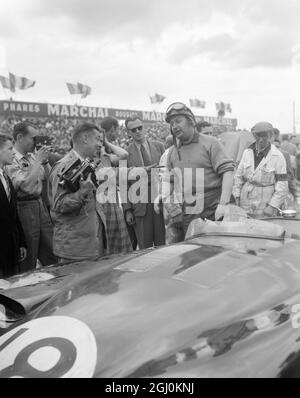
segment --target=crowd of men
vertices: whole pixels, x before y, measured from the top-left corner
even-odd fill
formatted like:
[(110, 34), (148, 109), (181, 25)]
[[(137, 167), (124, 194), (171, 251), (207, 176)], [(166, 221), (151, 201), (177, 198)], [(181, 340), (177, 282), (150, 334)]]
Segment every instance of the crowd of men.
[(117, 120), (107, 116), (98, 124), (86, 122), (56, 127), (69, 146), (67, 153), (54, 156), (49, 145), (36, 146), (40, 132), (39, 125), (22, 121), (13, 124), (12, 134), (0, 134), (0, 279), (32, 270), (38, 266), (75, 261), (100, 259), (105, 254), (120, 254), (151, 247), (183, 241), (190, 223), (195, 219), (222, 220), (230, 204), (236, 204), (255, 218), (278, 216), (278, 210), (293, 205), (297, 206), (299, 153), (295, 144), (281, 137), (280, 133), (270, 122), (257, 122), (249, 132), (217, 134), (215, 129), (207, 123), (196, 123), (195, 116), (185, 104), (179, 102), (170, 105), (166, 112), (166, 121), (170, 130), (163, 129), (164, 141), (154, 139), (147, 134), (142, 121), (138, 117), (128, 118), (125, 123), (127, 146), (115, 144), (123, 135)]
[[(38, 130), (39, 134), (51, 136), (52, 140), (52, 145), (57, 153), (64, 154), (69, 151), (74, 127), (84, 120), (80, 119), (63, 117), (50, 117), (28, 118), (16, 116), (5, 118), (0, 124), (0, 132), (11, 135), (15, 124), (22, 122), (28, 122), (34, 126)], [(145, 134), (148, 139), (164, 142), (166, 137), (168, 134), (168, 127), (163, 123), (147, 123), (145, 126)], [(126, 148), (131, 141), (130, 137), (125, 126), (119, 126), (118, 134), (116, 138), (116, 142), (121, 148)], [(97, 119), (87, 119), (87, 122), (94, 124), (100, 127), (99, 120)]]

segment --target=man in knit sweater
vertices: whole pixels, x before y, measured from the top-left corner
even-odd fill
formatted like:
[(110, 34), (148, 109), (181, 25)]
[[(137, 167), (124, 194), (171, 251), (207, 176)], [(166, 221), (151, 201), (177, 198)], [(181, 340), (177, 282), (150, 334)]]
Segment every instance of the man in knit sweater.
[[(197, 218), (216, 220), (222, 219), (226, 210), (226, 206), (230, 200), (232, 189), (234, 164), (233, 160), (227, 157), (221, 144), (216, 138), (199, 133), (195, 127), (195, 118), (190, 109), (181, 103), (175, 103), (170, 105), (166, 113), (166, 120), (170, 125), (171, 131), (176, 139), (176, 145), (171, 147), (168, 158), (167, 167), (169, 171), (175, 176), (175, 181), (179, 174), (182, 181), (174, 187), (178, 195), (178, 189), (182, 188), (183, 229), (185, 234), (191, 221)], [(162, 180), (168, 181), (168, 172)]]

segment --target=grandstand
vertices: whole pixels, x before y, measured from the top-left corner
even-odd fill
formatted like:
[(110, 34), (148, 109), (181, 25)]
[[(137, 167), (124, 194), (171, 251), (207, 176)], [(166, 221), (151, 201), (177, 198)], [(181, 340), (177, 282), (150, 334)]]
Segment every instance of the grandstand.
[[(20, 121), (29, 121), (35, 125), (39, 131), (39, 134), (46, 134), (52, 136), (54, 146), (57, 151), (67, 151), (70, 146), (70, 139), (74, 125), (79, 121), (84, 120), (99, 124), (102, 118), (106, 116), (111, 116), (117, 118), (121, 123), (120, 133), (117, 144), (125, 148), (130, 141), (125, 128), (122, 124), (127, 117), (138, 116), (144, 123), (147, 137), (151, 139), (157, 139), (164, 142), (165, 138), (169, 133), (169, 125), (164, 122), (164, 113), (152, 111), (131, 110), (110, 108), (44, 103), (34, 103), (14, 101), (11, 100), (7, 101), (0, 101), (0, 128), (3, 133), (11, 134), (14, 124)], [(196, 116), (197, 122), (206, 121), (217, 127), (222, 131), (236, 131), (237, 119), (202, 116)]]

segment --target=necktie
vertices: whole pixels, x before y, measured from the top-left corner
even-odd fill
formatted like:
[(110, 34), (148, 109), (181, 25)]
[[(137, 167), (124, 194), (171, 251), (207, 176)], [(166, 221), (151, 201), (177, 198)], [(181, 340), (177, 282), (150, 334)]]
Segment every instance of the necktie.
[(22, 160), (22, 163), (24, 167), (29, 167), (30, 164), (29, 157), (28, 155), (24, 155), (21, 160)]
[(10, 187), (8, 178), (4, 172), (0, 173), (0, 175), (4, 188), (5, 189), (8, 200), (10, 200)]
[(10, 185), (8, 177), (5, 172), (3, 174), (5, 179), (7, 183), (7, 195), (10, 202), (11, 195), (10, 186)]
[(140, 148), (141, 153), (144, 165), (144, 166), (148, 166), (151, 165), (151, 160), (149, 155), (146, 149), (143, 144), (142, 144)]

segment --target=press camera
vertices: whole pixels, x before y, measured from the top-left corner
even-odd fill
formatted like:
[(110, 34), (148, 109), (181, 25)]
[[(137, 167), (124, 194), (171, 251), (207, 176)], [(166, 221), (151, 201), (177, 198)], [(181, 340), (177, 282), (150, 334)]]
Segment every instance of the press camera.
[(79, 159), (75, 160), (70, 166), (59, 175), (60, 180), (59, 185), (63, 187), (68, 189), (69, 191), (74, 192), (78, 191), (80, 187), (80, 179), (86, 180), (91, 173), (91, 178), (95, 186), (97, 187), (97, 183), (95, 175), (96, 165), (88, 158), (83, 161), (83, 162)]

